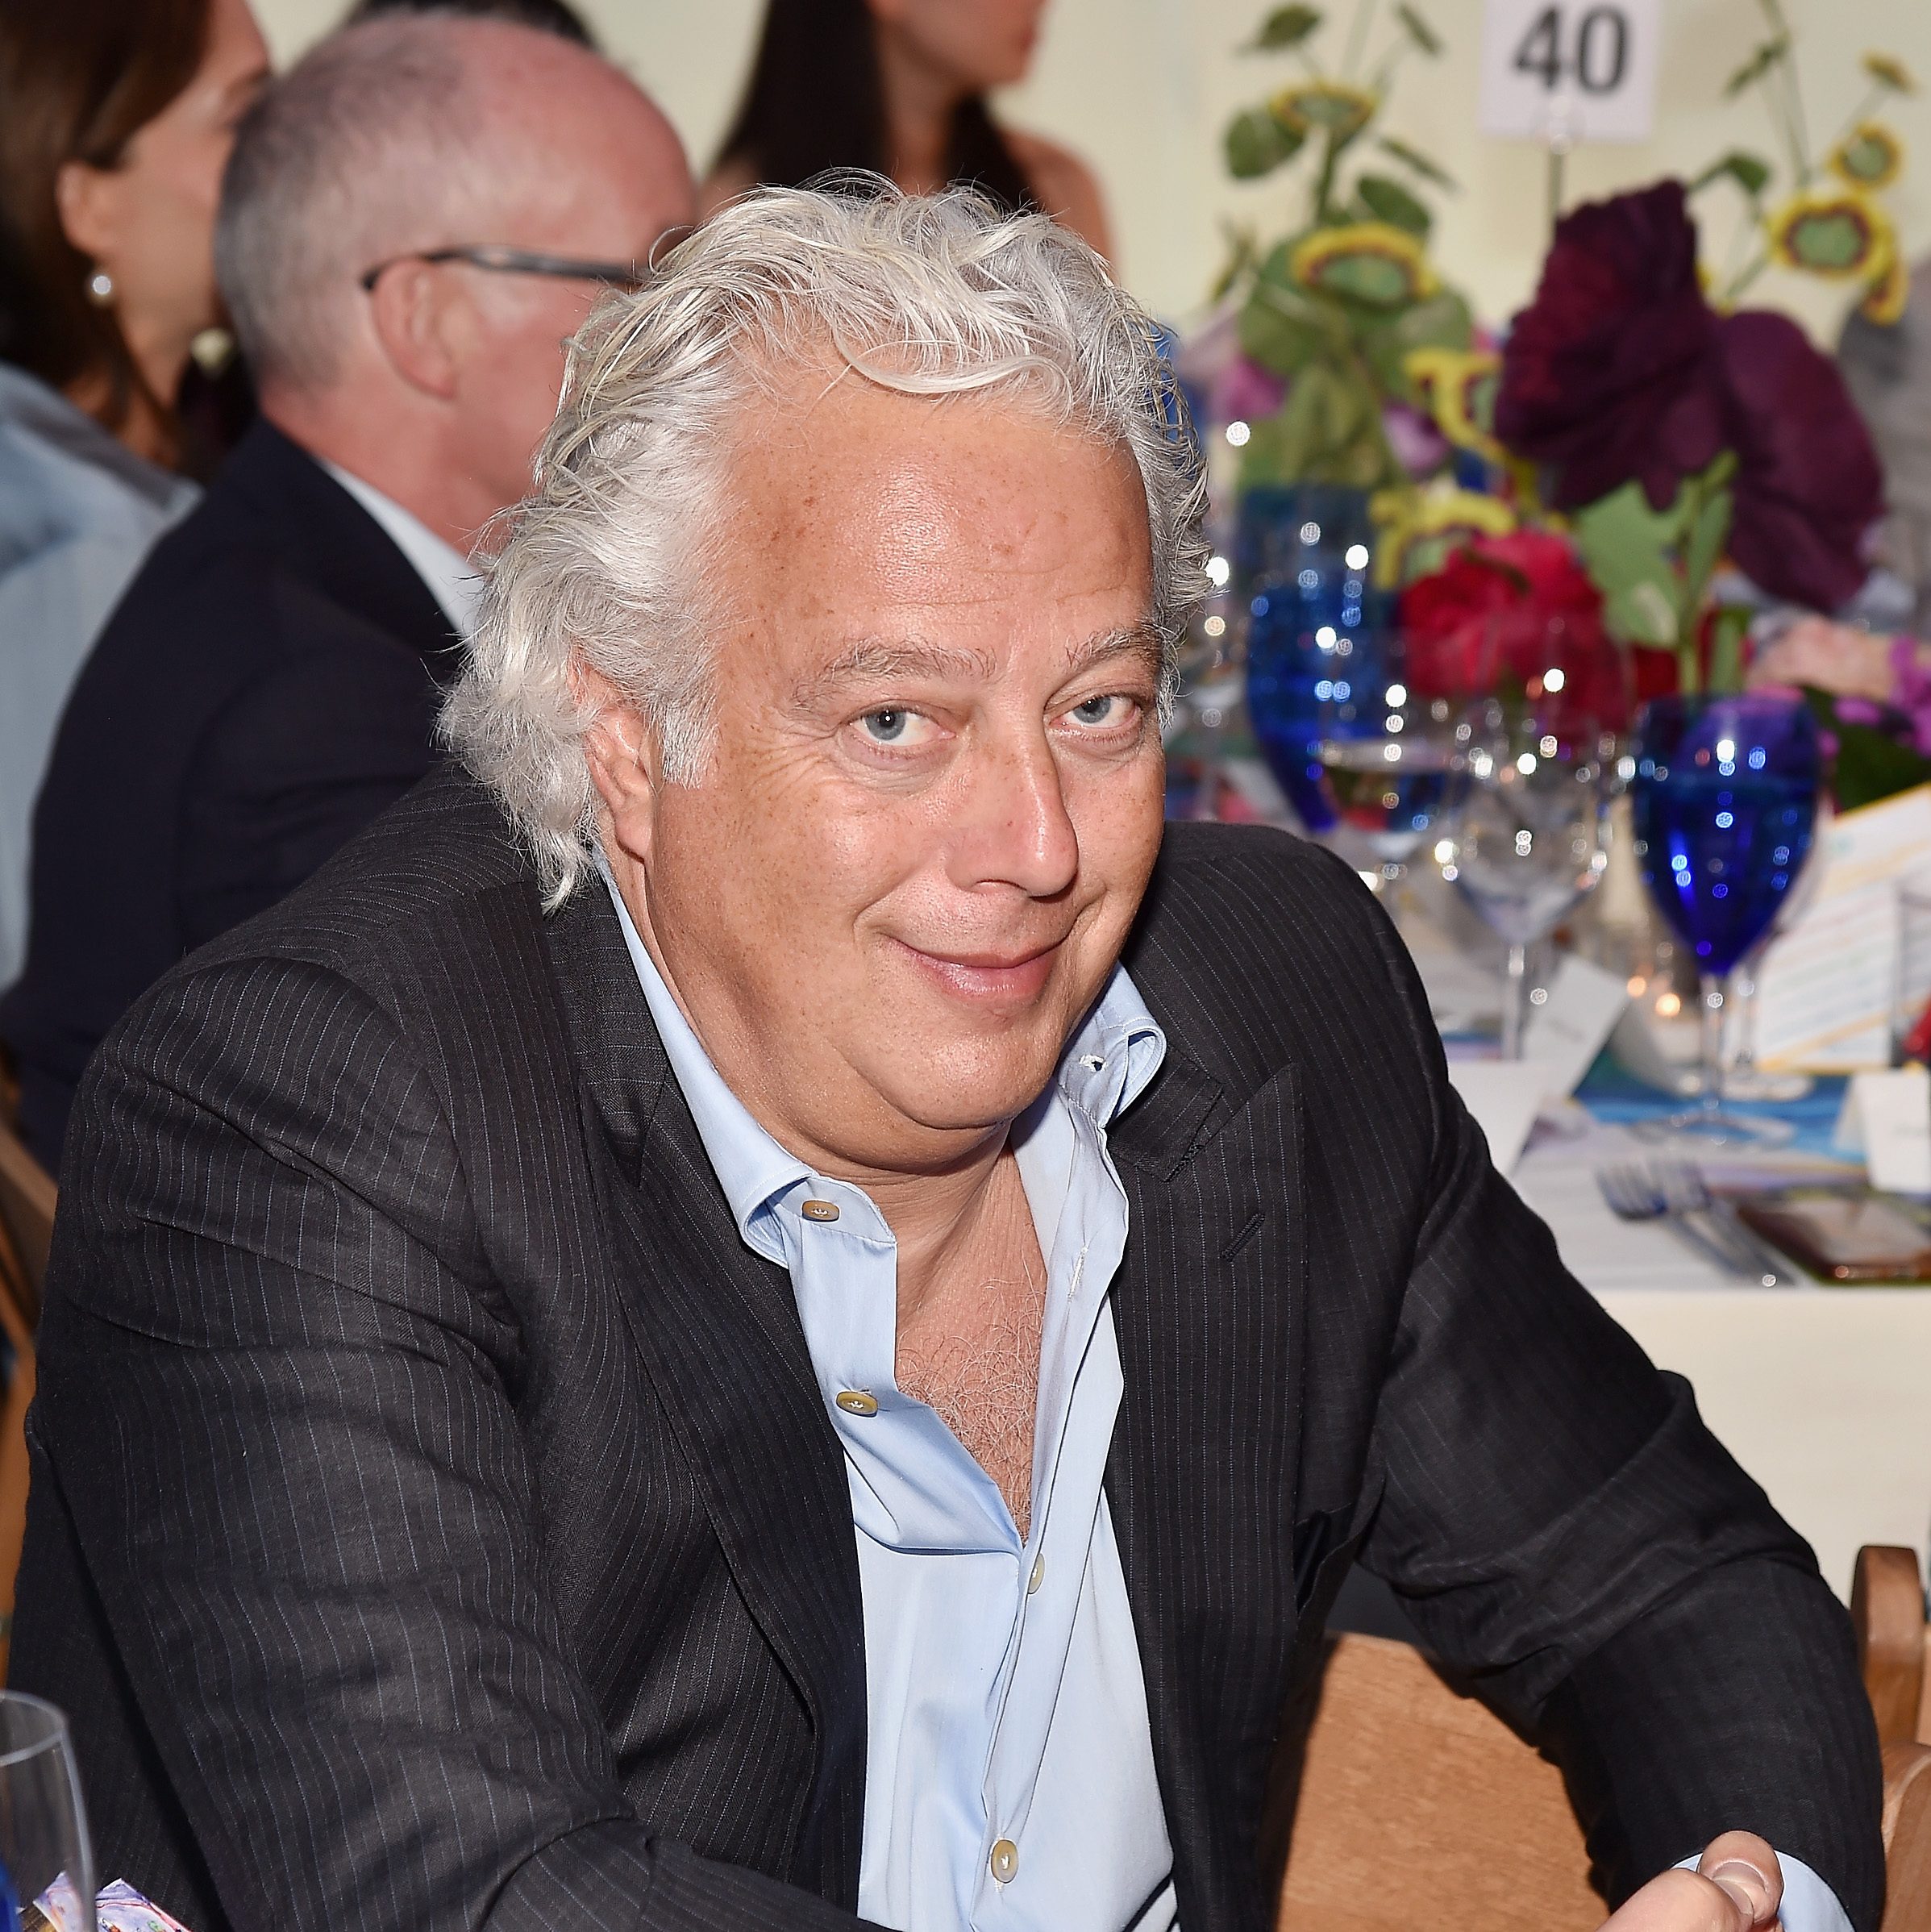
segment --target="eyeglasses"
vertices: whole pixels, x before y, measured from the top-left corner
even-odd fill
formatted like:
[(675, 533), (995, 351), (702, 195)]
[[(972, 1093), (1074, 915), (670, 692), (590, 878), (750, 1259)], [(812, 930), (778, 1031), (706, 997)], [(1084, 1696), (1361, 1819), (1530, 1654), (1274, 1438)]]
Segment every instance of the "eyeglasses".
[(634, 290), (642, 286), (647, 273), (634, 264), (618, 264), (532, 252), (507, 246), (481, 244), (452, 246), (432, 250), (416, 251), (389, 258), (365, 271), (359, 279), (363, 290), (372, 293), (383, 274), (401, 262), (414, 260), (432, 264), (456, 261), (491, 273), (525, 274), (594, 281), (610, 287)]

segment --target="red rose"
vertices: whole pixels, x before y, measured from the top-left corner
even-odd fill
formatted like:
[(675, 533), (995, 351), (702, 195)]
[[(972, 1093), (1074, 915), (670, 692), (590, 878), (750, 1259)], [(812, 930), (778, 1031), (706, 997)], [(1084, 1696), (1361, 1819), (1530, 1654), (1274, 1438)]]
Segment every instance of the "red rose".
[(1528, 531), (1477, 539), (1404, 593), (1400, 606), (1409, 685), (1419, 696), (1470, 699), (1508, 685), (1537, 688), (1549, 669), (1560, 668), (1565, 678), (1561, 710), (1576, 719), (1621, 730), (1628, 722), (1629, 700), (1625, 657), (1604, 628), (1601, 598), (1565, 540), (1548, 532)]
[(1517, 316), (1505, 347), (1494, 418), (1498, 438), (1517, 453), (1553, 469), (1552, 498), (1560, 508), (1584, 505), (1637, 478), (1658, 509), (1672, 502), (1682, 477), (1705, 468), (1724, 445), (1721, 395), (1711, 353), (1717, 323), (1697, 283), (1696, 236), (1680, 182), (1670, 181), (1579, 207), (1559, 222), (1533, 304)]

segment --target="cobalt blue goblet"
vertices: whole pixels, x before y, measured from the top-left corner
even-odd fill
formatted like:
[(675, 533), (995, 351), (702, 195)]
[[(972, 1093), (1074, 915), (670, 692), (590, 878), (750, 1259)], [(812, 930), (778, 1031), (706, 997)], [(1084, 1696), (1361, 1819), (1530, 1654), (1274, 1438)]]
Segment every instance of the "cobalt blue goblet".
[(1721, 1042), (1729, 976), (1768, 931), (1811, 853), (1821, 780), (1822, 749), (1815, 718), (1802, 700), (1765, 693), (1675, 696), (1653, 701), (1639, 719), (1637, 769), (1631, 788), (1636, 855), (1646, 885), (1667, 922), (1696, 960), (1701, 996), (1700, 1107), (1667, 1123), (1675, 1130), (1716, 1142), (1767, 1139), (1767, 1124), (1722, 1113)]

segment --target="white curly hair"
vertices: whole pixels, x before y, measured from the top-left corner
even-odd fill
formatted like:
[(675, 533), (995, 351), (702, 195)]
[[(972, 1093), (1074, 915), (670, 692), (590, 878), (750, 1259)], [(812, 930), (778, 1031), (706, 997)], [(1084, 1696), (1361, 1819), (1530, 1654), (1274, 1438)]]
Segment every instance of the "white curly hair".
[(1199, 448), (1155, 324), (1085, 244), (1043, 215), (1006, 215), (967, 189), (913, 198), (868, 177), (809, 189), (760, 189), (730, 205), (667, 256), (639, 293), (607, 299), (572, 345), (559, 412), (535, 462), (534, 494), (515, 510), (489, 578), (468, 666), (442, 715), (444, 740), (500, 802), (534, 855), (550, 906), (561, 905), (592, 867), (594, 796), (581, 741), (597, 714), (574, 671), (589, 666), (639, 708), (656, 735), (666, 782), (689, 783), (703, 773), (710, 748), (712, 648), (718, 612), (707, 587), (706, 543), (722, 526), (719, 493), (737, 423), (749, 405), (793, 388), (801, 366), (843, 369), (907, 395), (993, 397), (1132, 454), (1143, 482), (1151, 534), (1155, 622), (1166, 639), (1169, 666), (1188, 614), (1207, 591)]

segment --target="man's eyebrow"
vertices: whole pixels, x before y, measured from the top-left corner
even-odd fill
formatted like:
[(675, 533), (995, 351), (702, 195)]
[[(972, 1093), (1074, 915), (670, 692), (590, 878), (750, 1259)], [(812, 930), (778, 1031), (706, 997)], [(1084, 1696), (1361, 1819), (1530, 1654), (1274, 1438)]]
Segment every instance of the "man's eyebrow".
[(1067, 654), (1066, 669), (1067, 677), (1076, 676), (1109, 659), (1122, 656), (1139, 658), (1158, 676), (1165, 667), (1165, 643), (1159, 627), (1151, 619), (1100, 634), (1073, 647)]
[(826, 665), (798, 682), (794, 696), (803, 707), (843, 686), (858, 682), (899, 679), (992, 678), (995, 670), (989, 656), (981, 652), (927, 643), (917, 639), (893, 640), (870, 637), (856, 642)]

